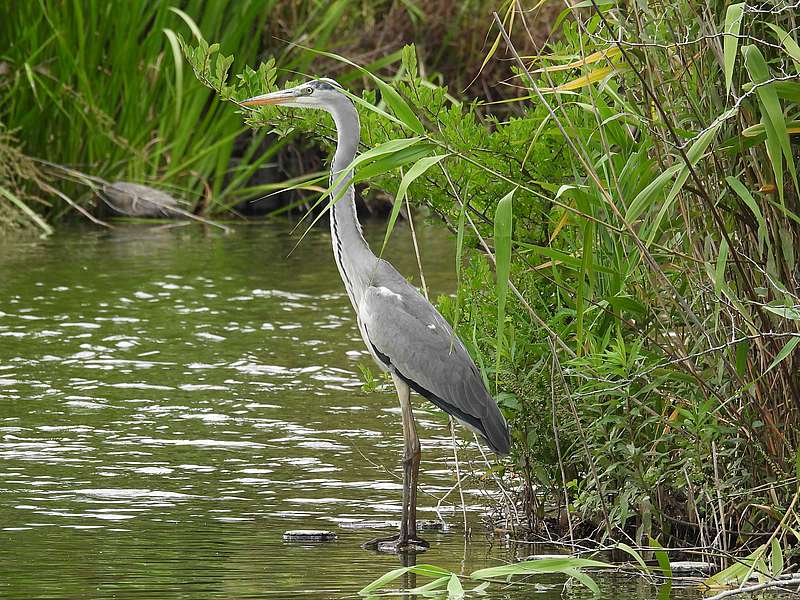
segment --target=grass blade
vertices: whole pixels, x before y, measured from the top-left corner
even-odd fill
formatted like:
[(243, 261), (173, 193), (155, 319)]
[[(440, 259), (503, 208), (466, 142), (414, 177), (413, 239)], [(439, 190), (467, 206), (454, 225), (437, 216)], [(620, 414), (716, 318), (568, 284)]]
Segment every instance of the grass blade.
[(21, 211), (42, 230), (45, 235), (49, 235), (53, 233), (52, 227), (45, 222), (41, 217), (16, 196), (8, 190), (0, 186), (0, 193), (4, 196)]
[(387, 226), (380, 254), (382, 255), (390, 237), (407, 193), (408, 188), (412, 182), (422, 175), (430, 168), (446, 157), (448, 155), (436, 155), (422, 158), (413, 165), (404, 175), (401, 179)]
[[(783, 186), (777, 180), (782, 179), (784, 156), (797, 191), (798, 183), (794, 157), (792, 151), (786, 122), (777, 93), (772, 85), (760, 85), (756, 91), (763, 113), (767, 136), (768, 146), (771, 150), (770, 155), (778, 189), (779, 196), (783, 202), (784, 191)], [(749, 45), (742, 48), (746, 68), (754, 84), (762, 84), (770, 79), (769, 68), (764, 57), (759, 48), (754, 45)]]
[(764, 374), (769, 372), (789, 356), (796, 348), (800, 342), (800, 337), (792, 337), (784, 346), (767, 369)]
[(588, 575), (576, 569), (565, 569), (564, 572), (568, 576), (577, 580), (591, 591), (596, 596), (600, 594), (600, 589), (592, 578)]
[(525, 561), (517, 563), (481, 569), (471, 573), (470, 577), (474, 579), (483, 579), (507, 577), (513, 575), (549, 574), (556, 573), (564, 573), (571, 569), (590, 568), (613, 568), (614, 565), (599, 561), (568, 556), (562, 558), (548, 558)]
[(499, 201), (495, 214), (494, 225), (494, 233), (496, 268), (497, 317), (497, 330), (496, 377), (498, 377), (503, 336), (503, 327), (505, 319), (505, 307), (510, 275), (511, 254), (513, 221), (513, 210), (512, 199), (515, 190), (512, 190)]
[(730, 94), (732, 79), (739, 41), (739, 36), (744, 9), (744, 3), (737, 3), (729, 6), (726, 12), (724, 30), (723, 54), (726, 89), (726, 93)]

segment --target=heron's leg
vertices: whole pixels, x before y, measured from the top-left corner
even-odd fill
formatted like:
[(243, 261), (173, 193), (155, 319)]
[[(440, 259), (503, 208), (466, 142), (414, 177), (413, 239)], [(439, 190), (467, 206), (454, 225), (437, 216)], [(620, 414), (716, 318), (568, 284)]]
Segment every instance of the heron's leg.
[(401, 407), (404, 443), (403, 470), (403, 495), (402, 514), (399, 536), (394, 536), (387, 538), (378, 538), (361, 545), (365, 548), (375, 548), (380, 550), (401, 551), (423, 550), (429, 547), (429, 543), (417, 536), (416, 515), (417, 488), (421, 451), (419, 439), (416, 432), (415, 422), (410, 399), (410, 389), (407, 383), (393, 373), (392, 375)]
[(401, 539), (417, 539), (417, 530), (416, 509), (419, 468), (421, 459), (421, 446), (416, 430), (416, 426), (410, 399), (410, 391), (408, 385), (400, 379), (395, 377), (395, 384), (398, 389), (402, 413), (405, 446), (403, 463), (404, 471), (404, 479), (403, 518), (405, 527), (401, 526)]
[(410, 549), (427, 548), (429, 544), (417, 536), (416, 508), (418, 477), (421, 455), (421, 449), (410, 399), (410, 387), (398, 375), (392, 374), (401, 407), (404, 438), (403, 479), (403, 518), (401, 525), (399, 544), (399, 549)]

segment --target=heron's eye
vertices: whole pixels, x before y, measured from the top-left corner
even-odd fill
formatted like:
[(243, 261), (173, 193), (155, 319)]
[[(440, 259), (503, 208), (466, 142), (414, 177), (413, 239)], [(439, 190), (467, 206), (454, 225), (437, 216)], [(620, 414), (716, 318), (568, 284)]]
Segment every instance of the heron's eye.
[(309, 87), (307, 87), (306, 89), (305, 87), (304, 93), (307, 95), (311, 95), (313, 92), (313, 88)]

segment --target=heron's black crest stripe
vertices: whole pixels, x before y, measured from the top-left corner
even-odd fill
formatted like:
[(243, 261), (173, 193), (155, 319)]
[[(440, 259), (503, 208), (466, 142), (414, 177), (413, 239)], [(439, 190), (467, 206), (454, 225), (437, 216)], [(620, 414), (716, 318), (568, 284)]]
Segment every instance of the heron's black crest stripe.
[(338, 83), (333, 80), (325, 78), (326, 79), (319, 79), (311, 81), (307, 84), (312, 88), (317, 89), (328, 90), (341, 89), (341, 87)]

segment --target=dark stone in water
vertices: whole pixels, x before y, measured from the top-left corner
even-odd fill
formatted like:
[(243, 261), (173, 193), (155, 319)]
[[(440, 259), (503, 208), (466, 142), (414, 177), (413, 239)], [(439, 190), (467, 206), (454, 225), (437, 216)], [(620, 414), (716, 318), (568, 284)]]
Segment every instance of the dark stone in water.
[[(340, 527), (348, 529), (400, 529), (400, 522), (391, 520), (376, 520), (374, 521), (358, 521), (341, 523)], [(450, 529), (444, 522), (433, 520), (417, 520), (417, 531), (432, 531), (445, 532)]]
[(312, 542), (320, 542), (333, 541), (337, 539), (335, 532), (323, 530), (290, 530), (283, 533), (283, 541)]

